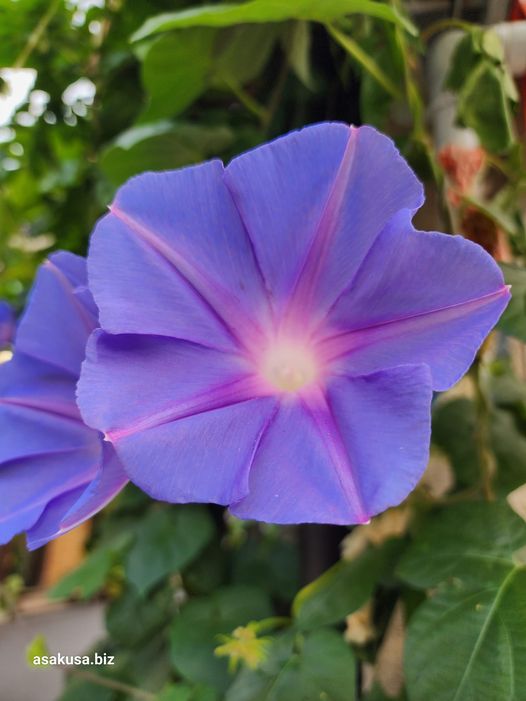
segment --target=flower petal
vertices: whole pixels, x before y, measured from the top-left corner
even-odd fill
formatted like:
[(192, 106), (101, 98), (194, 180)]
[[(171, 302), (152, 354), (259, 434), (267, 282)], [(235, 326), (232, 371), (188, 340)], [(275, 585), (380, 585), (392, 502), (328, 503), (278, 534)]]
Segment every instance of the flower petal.
[(315, 522), (341, 524), (364, 523), (371, 516), (401, 501), (413, 488), (425, 469), (429, 445), (431, 391), (427, 366), (405, 366), (362, 377), (343, 377), (333, 380), (326, 398), (322, 395), (312, 396), (303, 405), (296, 401), (282, 403), (277, 415), (262, 438), (250, 471), (248, 496), (231, 507), (232, 513), (241, 518), (280, 523)]
[(411, 226), (411, 212), (403, 211), (396, 215), (378, 238), (351, 286), (336, 303), (327, 320), (332, 335), (322, 345), (324, 356), (342, 359), (339, 365), (352, 374), (372, 372), (382, 368), (405, 363), (427, 363), (431, 368), (434, 390), (445, 390), (457, 381), (467, 370), (483, 340), (495, 324), (508, 302), (510, 295), (498, 266), (481, 247), (461, 237), (428, 232), (418, 232)]
[(103, 446), (102, 462), (98, 472), (94, 479), (87, 487), (81, 496), (65, 514), (60, 524), (62, 529), (69, 530), (96, 513), (112, 500), (123, 488), (129, 480), (112, 446), (106, 443)]
[(113, 336), (98, 330), (90, 338), (78, 388), (78, 400), (82, 415), (87, 424), (104, 432), (113, 440), (121, 436), (139, 432), (157, 425), (228, 403), (234, 398), (238, 401), (251, 398), (251, 387), (247, 379), (248, 365), (240, 356), (225, 353), (188, 342), (157, 336), (120, 335)]
[[(98, 443), (98, 435), (78, 421), (26, 406), (10, 405), (4, 404), (5, 400), (0, 399), (0, 429), (2, 433), (2, 440), (0, 446), (0, 465), (9, 461), (33, 455), (43, 455), (58, 452), (71, 451), (80, 448), (90, 448)], [(3, 478), (2, 468), (0, 466), (0, 484)]]
[(252, 239), (263, 274), (281, 310), (292, 294), (294, 307), (304, 313), (313, 309), (322, 313), (351, 280), (367, 252), (387, 221), (401, 208), (419, 209), (423, 202), (422, 186), (398, 153), (391, 140), (369, 127), (351, 128), (343, 124), (320, 124), (292, 133), (234, 159), (226, 169), (225, 179)]
[(27, 532), (28, 548), (32, 550), (61, 535), (83, 522), (99, 511), (118, 494), (128, 481), (127, 477), (111, 445), (105, 444), (103, 448), (103, 460), (95, 479), (89, 483), (57, 497), (46, 506), (42, 515), (32, 528)]
[(422, 364), (396, 367), (359, 377), (337, 378), (329, 389), (328, 399), (335, 423), (338, 427), (352, 464), (356, 465), (363, 500), (368, 512), (372, 516), (400, 503), (414, 488), (422, 476), (427, 464), (430, 438), (430, 411), (432, 395), (431, 378), (428, 366)]
[(119, 191), (109, 214), (99, 222), (91, 244), (89, 259), (90, 284), (100, 310), (101, 326), (111, 333), (159, 334), (188, 340), (219, 348), (231, 348), (237, 344), (243, 346), (260, 333), (254, 319), (267, 317), (268, 301), (250, 243), (223, 179), (223, 166), (219, 160), (167, 173), (147, 173), (132, 179)]
[(230, 506), (230, 512), (242, 519), (253, 519), (272, 523), (289, 524), (307, 522), (351, 524), (363, 520), (361, 505), (357, 509), (350, 504), (344, 491), (331, 456), (312, 416), (301, 403), (293, 401), (282, 402), (276, 415), (263, 435), (249, 472), (248, 495)]
[(21, 529), (30, 527), (38, 518), (48, 503), (61, 494), (86, 484), (94, 478), (101, 458), (100, 444), (95, 444), (89, 448), (37, 455), (5, 463), (0, 466), (0, 477), (2, 492), (2, 499), (0, 505), (0, 542), (6, 542)]
[(118, 438), (113, 444), (131, 480), (154, 498), (176, 503), (197, 502), (210, 502), (226, 505), (243, 497), (248, 491), (248, 471), (260, 436), (274, 410), (275, 400), (267, 397), (235, 404), (193, 415), (140, 432)]
[(75, 289), (81, 287), (86, 287), (88, 283), (86, 262), (85, 258), (76, 255), (66, 251), (57, 251), (49, 256), (49, 260), (55, 267), (59, 269), (69, 282), (71, 287)]
[(16, 350), (43, 361), (48, 362), (76, 376), (79, 374), (87, 336), (98, 324), (92, 308), (87, 308), (74, 292), (77, 282), (82, 282), (82, 267), (85, 261), (71, 254), (63, 252), (52, 256), (40, 267), (31, 293), (26, 311), (20, 322), (15, 341)]
[(16, 352), (10, 361), (0, 365), (0, 404), (3, 398), (13, 404), (26, 405), (60, 415), (68, 416), (80, 420), (80, 415), (75, 400), (75, 383), (70, 374), (55, 366), (25, 355), (20, 352)]
[(45, 503), (38, 502), (34, 504), (27, 504), (13, 513), (5, 514), (0, 509), (0, 545), (4, 545), (10, 542), (13, 537), (26, 530), (36, 523), (45, 508)]
[(28, 550), (33, 550), (44, 545), (53, 539), (65, 533), (68, 529), (62, 530), (60, 527), (60, 522), (65, 513), (74, 505), (86, 490), (86, 485), (82, 485), (72, 490), (64, 492), (55, 497), (47, 504), (39, 517), (30, 528), (27, 528), (26, 538)]
[(7, 302), (0, 300), (0, 347), (11, 343), (14, 334), (15, 326), (15, 320), (12, 308)]
[[(2, 438), (0, 445), (0, 464), (26, 456), (88, 448), (98, 443), (98, 436), (82, 423), (78, 409), (75, 403), (75, 383), (69, 374), (62, 371), (56, 366), (41, 362), (17, 352), (12, 360), (0, 366), (0, 431)], [(0, 468), (0, 483), (3, 489), (2, 472)]]

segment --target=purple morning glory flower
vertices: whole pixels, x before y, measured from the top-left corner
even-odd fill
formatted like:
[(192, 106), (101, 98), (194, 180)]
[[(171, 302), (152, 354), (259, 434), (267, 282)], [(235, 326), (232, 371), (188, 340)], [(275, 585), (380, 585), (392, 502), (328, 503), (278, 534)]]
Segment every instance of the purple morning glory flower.
[(15, 329), (15, 320), (12, 308), (7, 302), (0, 300), (0, 348), (11, 343)]
[(86, 260), (62, 251), (53, 255), (40, 269), (25, 312), (17, 331), (13, 358), (0, 366), (0, 536), (0, 543), (7, 543), (15, 534), (26, 530), (29, 548), (35, 548), (79, 524), (105, 505), (128, 481), (111, 445), (103, 443), (102, 435), (83, 424), (75, 399), (75, 391), (88, 337), (97, 325), (97, 310), (86, 285)]
[(90, 285), (100, 311), (101, 329), (92, 334), (79, 386), (79, 405), (87, 423), (103, 431), (114, 446), (131, 480), (155, 498), (176, 502), (212, 502), (227, 505), (236, 516), (279, 523), (316, 522), (355, 524), (403, 500), (421, 477), (428, 457), (431, 391), (447, 389), (461, 377), (510, 298), (497, 265), (481, 248), (462, 238), (414, 231), (411, 218), (423, 202), (423, 188), (389, 139), (368, 127), (350, 128), (342, 124), (320, 124), (289, 135), (235, 158), (226, 169), (219, 160), (173, 172), (143, 174), (126, 183), (95, 231), (88, 260)]

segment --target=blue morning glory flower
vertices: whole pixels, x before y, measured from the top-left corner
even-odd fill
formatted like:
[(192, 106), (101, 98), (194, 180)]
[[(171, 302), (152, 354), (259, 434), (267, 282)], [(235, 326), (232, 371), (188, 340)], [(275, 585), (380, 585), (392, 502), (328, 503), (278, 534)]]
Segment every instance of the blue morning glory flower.
[(11, 343), (15, 329), (15, 319), (13, 311), (11, 307), (7, 302), (0, 300), (0, 348)]
[(102, 435), (84, 424), (76, 404), (75, 391), (88, 337), (97, 325), (97, 310), (86, 285), (86, 260), (61, 251), (53, 255), (40, 269), (16, 335), (13, 359), (0, 366), (0, 543), (7, 542), (18, 533), (26, 530), (29, 548), (34, 548), (74, 527), (104, 506), (128, 481), (111, 445), (103, 443)]
[(124, 185), (94, 234), (88, 260), (90, 285), (100, 312), (100, 329), (92, 333), (79, 387), (79, 405), (86, 423), (103, 432), (114, 447), (130, 479), (153, 497), (174, 502), (212, 502), (227, 505), (236, 516), (279, 523), (320, 522), (347, 524), (366, 522), (371, 516), (403, 500), (420, 479), (428, 460), (431, 392), (450, 388), (464, 373), (509, 300), (509, 293), (497, 265), (482, 248), (460, 237), (415, 231), (411, 219), (424, 201), (423, 188), (389, 139), (368, 127), (355, 128), (340, 124), (320, 124), (289, 135), (235, 158), (226, 168), (217, 160), (177, 171), (142, 175)]

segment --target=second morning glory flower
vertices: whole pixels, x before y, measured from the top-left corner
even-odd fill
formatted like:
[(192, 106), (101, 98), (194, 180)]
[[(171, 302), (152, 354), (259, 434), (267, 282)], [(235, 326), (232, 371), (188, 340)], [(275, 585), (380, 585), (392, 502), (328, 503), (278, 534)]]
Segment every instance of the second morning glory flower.
[(289, 135), (235, 158), (225, 169), (219, 160), (177, 171), (138, 176), (123, 186), (93, 236), (88, 262), (90, 286), (100, 311), (101, 329), (92, 334), (79, 386), (79, 403), (86, 423), (106, 433), (131, 479), (153, 497), (174, 502), (212, 502), (228, 505), (236, 516), (279, 523), (316, 522), (355, 524), (403, 500), (421, 477), (428, 457), (431, 392), (449, 388), (465, 373), (481, 343), (507, 304), (509, 294), (497, 265), (480, 247), (460, 237), (414, 231), (411, 218), (424, 201), (421, 185), (389, 139), (368, 127), (355, 128), (340, 124), (320, 124)]
[(15, 326), (15, 320), (12, 308), (7, 302), (0, 300), (0, 348), (11, 343), (14, 334)]
[(64, 252), (52, 255), (39, 270), (28, 304), (17, 331), (13, 358), (0, 366), (0, 543), (5, 543), (18, 533), (26, 531), (29, 548), (35, 548), (82, 522), (105, 505), (128, 482), (112, 446), (103, 443), (102, 434), (84, 425), (76, 404), (75, 392), (87, 339), (97, 324), (97, 310), (86, 285), (86, 264), (84, 259)]

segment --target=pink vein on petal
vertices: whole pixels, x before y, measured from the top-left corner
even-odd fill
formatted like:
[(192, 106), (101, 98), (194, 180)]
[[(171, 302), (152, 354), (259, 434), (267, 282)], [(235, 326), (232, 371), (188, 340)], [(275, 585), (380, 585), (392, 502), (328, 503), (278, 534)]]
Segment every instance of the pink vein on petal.
[(84, 325), (88, 335), (92, 332), (96, 325), (95, 321), (83, 305), (73, 293), (74, 288), (68, 279), (64, 274), (51, 260), (47, 259), (42, 266), (47, 269), (56, 276), (56, 278), (68, 295), (78, 314)]
[(254, 337), (253, 343), (257, 344), (261, 335), (253, 320), (244, 315), (241, 308), (235, 304), (228, 292), (213, 280), (177, 250), (163, 241), (160, 237), (122, 210), (115, 203), (110, 206), (110, 212), (120, 220), (144, 242), (165, 259), (176, 271), (180, 277), (204, 303), (209, 310), (228, 332), (236, 344), (245, 348), (248, 340), (247, 336), (251, 332)]
[(261, 392), (260, 385), (257, 381), (248, 376), (212, 388), (191, 398), (181, 401), (174, 407), (170, 407), (139, 420), (127, 427), (111, 429), (106, 432), (106, 438), (113, 442), (142, 431), (157, 427), (181, 419), (248, 401), (265, 395)]
[(331, 407), (324, 392), (320, 387), (303, 396), (304, 405), (311, 416), (325, 444), (345, 496), (348, 502), (351, 511), (349, 522), (367, 523), (370, 518), (362, 499), (359, 483), (356, 477), (356, 472), (351, 462)]
[(62, 404), (58, 404), (47, 401), (41, 401), (37, 399), (29, 398), (5, 397), (0, 397), (0, 405), (19, 407), (25, 409), (43, 412), (62, 418), (75, 421), (81, 424), (81, 419), (80, 414), (74, 405)]
[(294, 287), (289, 304), (289, 313), (294, 315), (295, 310), (301, 310), (303, 315), (310, 311), (319, 278), (332, 245), (337, 222), (345, 199), (346, 191), (352, 171), (356, 149), (356, 141), (358, 137), (358, 130), (350, 126), (348, 141), (332, 186), (310, 245), (308, 249)]
[(474, 299), (468, 300), (444, 307), (378, 323), (373, 325), (335, 334), (320, 341), (318, 346), (320, 354), (326, 363), (345, 356), (354, 350), (378, 341), (387, 340), (407, 333), (423, 331), (438, 324), (458, 319), (485, 306), (490, 304), (499, 298), (509, 294), (509, 286), (503, 286), (496, 291)]

